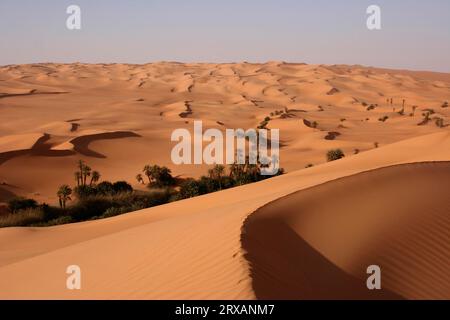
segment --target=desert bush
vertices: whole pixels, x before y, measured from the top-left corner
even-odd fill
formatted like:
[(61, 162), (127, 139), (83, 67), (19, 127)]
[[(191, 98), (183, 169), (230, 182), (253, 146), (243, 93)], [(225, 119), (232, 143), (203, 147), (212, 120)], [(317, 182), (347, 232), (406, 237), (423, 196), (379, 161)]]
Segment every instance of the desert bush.
[(0, 228), (5, 227), (21, 226), (25, 226), (44, 221), (45, 215), (41, 208), (34, 207), (36, 208), (28, 208), (19, 210), (14, 213), (12, 213), (0, 216)]
[(75, 222), (74, 221), (72, 217), (65, 215), (67, 216), (62, 216), (51, 220), (40, 222), (30, 224), (30, 226), (37, 227), (45, 227), (59, 225), (71, 223)]
[(447, 108), (448, 107), (448, 103), (446, 100), (446, 103), (445, 101), (441, 107), (443, 108)]
[(15, 213), (20, 210), (37, 208), (38, 204), (34, 199), (19, 197), (9, 200), (8, 203), (8, 208), (10, 212)]
[(115, 192), (114, 188), (112, 183), (108, 181), (104, 181), (99, 184), (98, 184), (96, 188), (99, 195), (113, 195)]
[(180, 199), (184, 199), (198, 196), (202, 194), (202, 186), (201, 182), (191, 178), (186, 180), (182, 183), (180, 187), (179, 194), (178, 194)]
[(76, 196), (78, 199), (82, 199), (93, 196), (97, 195), (97, 187), (88, 185), (82, 185), (75, 187), (73, 191)]
[(385, 122), (389, 117), (386, 115), (384, 116), (379, 118), (378, 120), (381, 122)]
[(68, 213), (75, 221), (79, 221), (88, 220), (96, 216), (103, 214), (106, 210), (112, 206), (111, 201), (107, 197), (101, 196), (91, 196), (93, 197), (84, 198), (80, 199), (77, 203), (68, 208)]
[(326, 157), (327, 155), (327, 160), (328, 162), (338, 160), (344, 157), (346, 157), (345, 156), (344, 152), (340, 149), (333, 149), (328, 151)]
[(108, 213), (107, 216), (112, 216), (112, 213), (117, 212), (129, 212), (164, 204), (170, 201), (171, 195), (171, 191), (168, 189), (156, 189), (148, 192), (138, 191), (133, 192), (127, 191), (110, 195), (98, 195), (82, 199), (72, 206), (68, 208), (67, 213), (76, 221), (82, 221), (101, 217)]
[(128, 193), (133, 191), (133, 190), (132, 186), (125, 181), (118, 181), (113, 183), (113, 189), (115, 193), (115, 194), (122, 193)]
[(444, 119), (439, 117), (436, 117), (435, 119), (435, 123), (437, 127), (441, 128), (445, 127), (444, 123)]

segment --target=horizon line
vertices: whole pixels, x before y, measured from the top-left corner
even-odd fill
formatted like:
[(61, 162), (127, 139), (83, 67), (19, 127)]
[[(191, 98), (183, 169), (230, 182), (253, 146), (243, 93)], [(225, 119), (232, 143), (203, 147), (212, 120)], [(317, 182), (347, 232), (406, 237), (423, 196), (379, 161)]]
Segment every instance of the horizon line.
[(257, 61), (251, 61), (247, 60), (237, 61), (222, 61), (218, 62), (206, 61), (190, 61), (168, 60), (158, 60), (141, 63), (125, 62), (85, 62), (81, 61), (61, 62), (53, 62), (49, 61), (43, 62), (32, 62), (22, 63), (4, 64), (0, 64), (0, 67), (18, 66), (25, 65), (52, 64), (57, 64), (68, 65), (75, 64), (98, 65), (115, 65), (119, 64), (128, 65), (142, 65), (167, 63), (180, 64), (215, 64), (219, 65), (232, 64), (261, 64), (261, 65), (273, 63), (284, 64), (301, 65), (334, 66), (356, 67), (376, 69), (399, 71), (422, 72), (450, 74), (450, 70), (448, 71), (425, 69), (410, 69), (403, 67), (394, 67), (378, 66), (359, 64), (333, 63), (335, 64), (319, 63), (297, 62), (285, 60), (275, 60)]

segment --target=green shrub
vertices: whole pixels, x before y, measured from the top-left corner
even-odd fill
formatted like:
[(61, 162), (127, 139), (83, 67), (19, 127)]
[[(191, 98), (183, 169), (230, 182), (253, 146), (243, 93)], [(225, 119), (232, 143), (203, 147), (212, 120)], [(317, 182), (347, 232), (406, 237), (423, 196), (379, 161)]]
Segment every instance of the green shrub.
[(26, 226), (35, 223), (44, 222), (44, 214), (41, 208), (26, 208), (6, 215), (0, 216), (0, 227)]
[(60, 225), (65, 224), (73, 223), (74, 221), (72, 217), (68, 216), (63, 216), (47, 221), (35, 223), (30, 224), (30, 226), (37, 227), (44, 227)]
[(106, 216), (111, 216), (127, 212), (134, 211), (159, 205), (164, 204), (169, 202), (172, 195), (171, 191), (168, 189), (157, 189), (147, 192), (140, 191), (119, 193), (112, 195), (98, 195), (81, 199), (74, 205), (67, 209), (67, 214), (71, 216), (76, 221), (82, 221)]
[(38, 203), (33, 199), (26, 198), (20, 197), (18, 197), (8, 201), (8, 208), (10, 212), (14, 213), (20, 210), (27, 209), (32, 208), (30, 209), (36, 208), (38, 207)]
[(132, 186), (125, 181), (118, 181), (114, 183), (113, 182), (113, 187), (115, 194), (122, 193), (132, 192), (133, 190)]
[(338, 160), (344, 157), (345, 157), (345, 155), (341, 149), (332, 149), (334, 150), (329, 150), (327, 153), (327, 160), (328, 162)]
[(97, 185), (97, 190), (98, 194), (103, 195), (111, 195), (115, 193), (114, 188), (112, 183), (108, 181), (103, 181)]
[(80, 199), (85, 199), (83, 198), (91, 197), (97, 195), (97, 190), (95, 186), (85, 185), (81, 185), (74, 188), (74, 192), (77, 198)]
[(206, 187), (203, 183), (191, 178), (186, 180), (181, 184), (179, 192), (179, 197), (180, 199), (184, 199), (198, 196), (202, 194), (204, 194), (202, 189)]

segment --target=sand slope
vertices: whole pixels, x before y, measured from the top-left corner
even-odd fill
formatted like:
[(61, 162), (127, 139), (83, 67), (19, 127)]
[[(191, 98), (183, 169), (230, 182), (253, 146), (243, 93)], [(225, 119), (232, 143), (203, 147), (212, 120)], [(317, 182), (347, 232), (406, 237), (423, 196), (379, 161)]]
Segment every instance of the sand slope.
[[(243, 229), (242, 244), (251, 267), (251, 275), (256, 296), (262, 299), (397, 299), (401, 298), (416, 299), (448, 299), (450, 294), (450, 202), (447, 195), (450, 185), (450, 162), (430, 162), (393, 166), (375, 170), (332, 181), (279, 199), (259, 209), (246, 220)], [(368, 291), (365, 283), (367, 266), (380, 265), (382, 272), (382, 291)]]
[[(316, 297), (367, 298), (359, 291), (335, 296), (327, 292), (320, 277), (336, 275), (336, 288), (360, 288), (361, 266), (375, 261), (386, 268), (386, 290), (377, 296), (385, 298), (449, 298), (448, 286), (439, 283), (449, 277), (447, 271), (442, 267), (449, 258), (448, 245), (448, 205), (443, 194), (448, 188), (448, 164), (412, 165), (359, 174), (365, 171), (406, 163), (450, 160), (450, 132), (444, 131), (391, 144), (334, 162), (295, 172), (265, 181), (104, 220), (46, 228), (10, 228), (0, 230), (0, 297), (9, 299), (20, 298), (121, 298), (154, 299), (249, 298), (265, 297), (264, 288), (278, 286), (283, 279), (270, 282), (264, 276), (261, 287), (260, 269), (255, 268), (254, 259), (273, 257), (269, 246), (255, 248), (245, 242), (246, 236), (254, 237), (248, 222), (259, 219), (270, 206), (261, 209), (265, 204), (301, 190), (306, 190), (275, 202), (272, 206), (286, 206), (286, 211), (272, 210), (278, 221), (287, 221), (283, 227), (291, 231), (291, 237), (301, 240), (301, 245), (286, 249), (291, 240), (281, 243), (279, 264), (270, 259), (266, 273), (272, 278), (274, 270), (285, 270), (282, 263), (291, 257), (299, 273), (293, 273), (291, 281), (301, 292), (293, 297)], [(309, 207), (297, 213), (296, 209), (316, 193), (333, 198), (335, 187), (344, 184), (349, 190), (362, 188), (363, 192), (354, 199), (356, 208), (361, 209), (369, 199), (376, 209), (350, 211), (352, 205), (337, 198), (329, 204), (338, 211), (329, 212), (329, 206)], [(66, 290), (66, 266), (78, 264), (82, 270), (82, 291)], [(388, 187), (394, 176), (393, 186), (404, 190), (397, 191), (401, 200), (392, 203), (393, 196)], [(305, 274), (318, 280), (299, 287)], [(359, 175), (317, 186), (326, 182), (355, 174)], [(417, 175), (410, 184), (406, 178), (417, 171)], [(420, 190), (417, 185), (429, 186), (430, 190)], [(426, 275), (428, 280), (418, 279), (415, 275)], [(299, 258), (306, 256), (309, 260), (299, 263)], [(416, 254), (404, 247), (411, 246)], [(265, 269), (265, 263), (256, 263)], [(287, 293), (281, 290), (280, 297)]]

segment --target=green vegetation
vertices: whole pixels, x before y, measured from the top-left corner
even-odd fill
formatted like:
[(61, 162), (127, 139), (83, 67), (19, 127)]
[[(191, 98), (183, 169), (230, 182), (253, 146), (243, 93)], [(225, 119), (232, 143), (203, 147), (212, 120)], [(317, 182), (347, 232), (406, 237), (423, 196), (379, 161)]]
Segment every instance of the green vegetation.
[[(51, 206), (45, 203), (39, 204), (33, 199), (18, 198), (11, 200), (8, 204), (8, 213), (0, 217), (0, 227), (25, 226), (35, 226), (42, 227), (110, 217), (133, 211), (139, 210), (179, 200), (193, 197), (229, 188), (270, 178), (271, 176), (261, 175), (262, 164), (250, 164), (248, 156), (244, 164), (233, 163), (228, 169), (221, 165), (216, 165), (208, 171), (208, 175), (197, 179), (179, 179), (172, 176), (170, 169), (156, 165), (146, 165), (143, 170), (143, 174), (137, 174), (136, 179), (140, 184), (145, 184), (144, 176), (148, 179), (147, 187), (148, 191), (135, 190), (125, 181), (110, 182), (106, 181), (99, 182), (101, 176), (99, 172), (93, 170), (82, 161), (78, 161), (77, 170), (74, 175), (75, 183), (73, 189), (67, 184), (61, 185), (56, 193), (59, 203), (59, 207)], [(278, 175), (284, 174), (284, 170), (280, 168)]]
[(344, 152), (340, 149), (332, 149), (334, 150), (329, 150), (326, 155), (327, 159), (328, 163), (329, 162), (341, 159), (341, 158), (345, 157), (345, 156)]
[(61, 185), (57, 193), (58, 198), (59, 200), (59, 204), (61, 208), (66, 209), (66, 202), (71, 199), (70, 195), (72, 194), (72, 189), (67, 185)]
[(8, 202), (8, 208), (10, 212), (15, 213), (21, 210), (28, 209), (33, 209), (38, 207), (38, 203), (33, 199), (29, 199), (20, 197), (13, 199)]
[[(148, 179), (149, 182), (148, 185), (149, 188), (155, 187), (159, 188), (173, 186), (175, 183), (175, 179), (172, 177), (170, 168), (165, 167), (161, 167), (157, 165), (149, 166), (151, 165), (146, 165), (143, 170), (143, 172)], [(137, 175), (137, 181), (143, 183), (142, 175)]]

